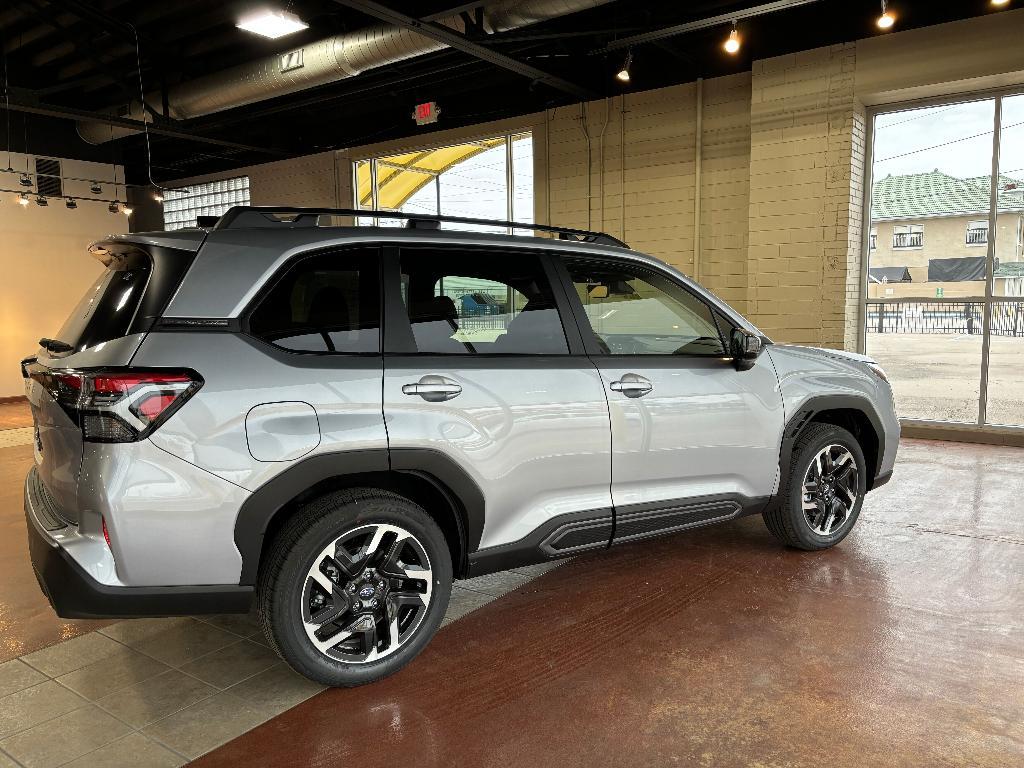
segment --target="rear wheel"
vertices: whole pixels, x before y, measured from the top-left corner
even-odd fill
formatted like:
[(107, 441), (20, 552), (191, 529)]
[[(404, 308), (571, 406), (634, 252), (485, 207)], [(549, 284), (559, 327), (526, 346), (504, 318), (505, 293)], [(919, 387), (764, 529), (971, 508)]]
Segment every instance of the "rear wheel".
[(859, 515), (866, 491), (867, 470), (864, 454), (856, 438), (848, 431), (832, 424), (811, 424), (800, 436), (794, 445), (788, 477), (783, 478), (777, 502), (764, 515), (765, 524), (776, 538), (787, 545), (807, 550), (825, 549), (836, 544), (848, 535)]
[(446, 610), (452, 582), (451, 557), (443, 533), (423, 509), (406, 498), (384, 491), (360, 489), (331, 493), (304, 506), (274, 540), (261, 573), (258, 598), (260, 619), (271, 646), (299, 673), (328, 686), (354, 686), (374, 681), (398, 671), (424, 648), (438, 628)]

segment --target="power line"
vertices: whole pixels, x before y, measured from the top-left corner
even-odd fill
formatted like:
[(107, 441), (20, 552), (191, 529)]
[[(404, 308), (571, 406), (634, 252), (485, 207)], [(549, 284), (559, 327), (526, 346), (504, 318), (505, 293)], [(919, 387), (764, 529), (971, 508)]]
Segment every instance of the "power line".
[[(959, 143), (980, 137), (991, 136), (993, 132), (991, 129), (983, 132), (959, 138), (933, 145), (890, 156), (874, 161), (878, 164), (893, 160), (925, 152)], [(1001, 127), (1003, 131), (1024, 125), (1024, 120)]]

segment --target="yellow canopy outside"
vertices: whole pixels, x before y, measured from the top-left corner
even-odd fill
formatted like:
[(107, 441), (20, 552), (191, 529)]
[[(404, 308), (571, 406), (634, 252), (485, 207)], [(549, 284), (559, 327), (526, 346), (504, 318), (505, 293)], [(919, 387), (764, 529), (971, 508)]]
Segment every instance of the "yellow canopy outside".
[[(377, 158), (378, 210), (399, 210), (404, 203), (435, 177), (470, 158), (505, 142), (505, 136), (452, 146)], [(359, 208), (372, 208), (371, 161), (359, 161), (356, 169)]]

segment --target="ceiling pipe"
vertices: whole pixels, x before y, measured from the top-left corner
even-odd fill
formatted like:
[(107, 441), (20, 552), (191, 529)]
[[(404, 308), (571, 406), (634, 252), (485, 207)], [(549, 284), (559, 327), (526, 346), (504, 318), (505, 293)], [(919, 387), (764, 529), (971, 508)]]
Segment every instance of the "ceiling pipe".
[[(444, 49), (446, 45), (410, 30), (390, 25), (376, 25), (330, 37), (277, 54), (211, 74), (170, 88), (168, 94), (169, 117), (180, 120), (195, 118), (355, 77), (365, 71), (387, 66)], [(485, 30), (491, 33), (505, 32), (606, 4), (613, 0), (496, 0), (482, 3)], [(77, 125), (79, 135), (89, 144), (100, 144), (139, 132), (99, 122), (80, 121)], [(127, 119), (153, 121), (139, 102), (133, 102), (120, 116)], [(460, 33), (466, 32), (461, 15), (452, 15), (435, 21)], [(146, 94), (146, 103), (153, 109), (163, 102), (159, 94)]]

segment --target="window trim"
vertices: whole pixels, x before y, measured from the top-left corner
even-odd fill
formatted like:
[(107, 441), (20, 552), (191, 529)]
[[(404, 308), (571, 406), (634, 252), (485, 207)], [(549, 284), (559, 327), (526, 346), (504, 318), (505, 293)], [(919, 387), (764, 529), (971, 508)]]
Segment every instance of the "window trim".
[[(276, 353), (298, 357), (317, 357), (337, 359), (354, 358), (380, 358), (383, 353), (383, 339), (385, 334), (386, 320), (383, 301), (382, 245), (377, 243), (357, 242), (338, 246), (317, 247), (295, 254), (280, 265), (276, 271), (265, 281), (239, 316), (239, 332), (262, 348), (272, 350)], [(363, 352), (348, 352), (289, 349), (269, 341), (254, 333), (250, 325), (251, 317), (267, 297), (284, 279), (289, 272), (303, 261), (328, 255), (340, 255), (353, 251), (368, 253), (376, 252), (378, 291), (378, 346), (377, 351)]]
[[(554, 267), (552, 254), (548, 250), (502, 243), (487, 246), (439, 241), (435, 243), (404, 243), (384, 246), (382, 278), (384, 314), (384, 356), (411, 356), (418, 359), (433, 357), (462, 361), (473, 360), (531, 359), (560, 360), (587, 355), (572, 307), (564, 293), (561, 276)], [(568, 352), (555, 354), (494, 352), (459, 353), (421, 352), (416, 349), (412, 328), (401, 294), (401, 252), (413, 250), (442, 250), (446, 252), (480, 253), (493, 255), (499, 253), (510, 256), (534, 255), (538, 258), (549, 285), (566, 341)]]
[[(721, 360), (732, 361), (728, 340), (724, 337), (718, 314), (729, 320), (728, 315), (692, 288), (660, 268), (643, 262), (621, 259), (610, 256), (581, 253), (559, 253), (554, 260), (580, 333), (583, 337), (588, 356), (606, 361), (639, 358), (646, 360)], [(576, 290), (566, 263), (567, 259), (589, 262), (620, 268), (629, 267), (659, 276), (687, 293), (706, 307), (717, 330), (723, 351), (722, 355), (703, 355), (684, 353), (642, 355), (638, 354), (616, 354), (603, 351)]]

